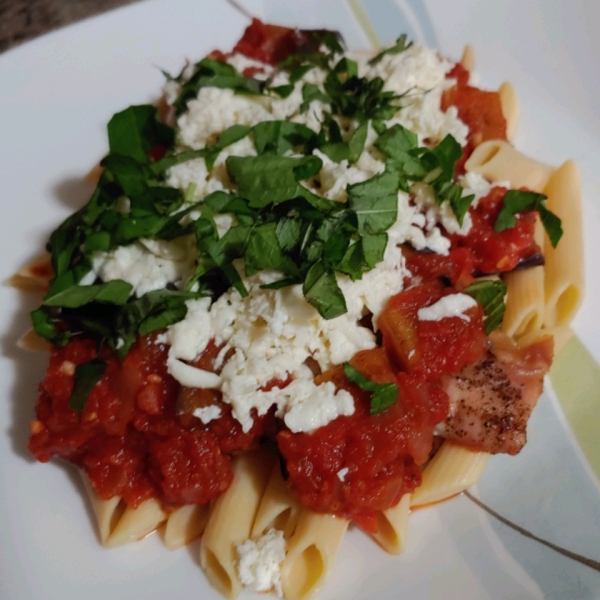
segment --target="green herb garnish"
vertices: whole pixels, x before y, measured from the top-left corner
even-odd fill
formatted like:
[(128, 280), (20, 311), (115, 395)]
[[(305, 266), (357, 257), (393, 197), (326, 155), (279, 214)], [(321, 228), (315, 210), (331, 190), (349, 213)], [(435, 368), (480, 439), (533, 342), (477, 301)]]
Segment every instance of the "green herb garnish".
[(484, 280), (473, 283), (464, 289), (464, 293), (468, 294), (483, 306), (485, 314), (484, 324), (485, 332), (488, 336), (493, 331), (501, 326), (505, 309), (506, 284), (501, 281)]
[(514, 190), (509, 190), (504, 197), (502, 209), (497, 218), (495, 225), (495, 231), (499, 232), (515, 226), (516, 222), (515, 215), (520, 212), (530, 210), (539, 212), (541, 221), (545, 229), (552, 246), (556, 247), (563, 234), (563, 232), (560, 219), (546, 207), (545, 201), (548, 197), (543, 194), (528, 191)]
[(344, 371), (349, 380), (360, 387), (364, 391), (371, 393), (370, 412), (372, 416), (378, 415), (395, 404), (398, 400), (399, 390), (398, 386), (393, 383), (379, 384), (369, 379), (363, 375), (346, 361), (343, 365)]
[(74, 387), (68, 402), (68, 407), (79, 412), (83, 411), (87, 402), (89, 395), (95, 386), (105, 373), (108, 364), (103, 360), (98, 358), (86, 363), (75, 366)]

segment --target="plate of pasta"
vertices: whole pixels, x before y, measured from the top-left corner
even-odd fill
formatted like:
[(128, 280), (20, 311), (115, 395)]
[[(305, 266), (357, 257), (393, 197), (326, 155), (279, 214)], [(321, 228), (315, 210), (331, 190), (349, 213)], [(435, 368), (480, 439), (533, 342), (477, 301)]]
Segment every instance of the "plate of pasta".
[(595, 67), (600, 50), (589, 23), (600, 25), (598, 9), (559, 1), (486, 3), (479, 0), (372, 3), (365, 0), (318, 2), (147, 0), (46, 36), (0, 57), (0, 75), (8, 89), (0, 115), (10, 154), (0, 167), (6, 188), (3, 225), (4, 333), (0, 522), (6, 538), (0, 553), (0, 598), (35, 598), (265, 598), (580, 598), (600, 597), (600, 457), (596, 442), (600, 419), (600, 322), (596, 316), (594, 262), (600, 243), (598, 117), (589, 99), (600, 93)]

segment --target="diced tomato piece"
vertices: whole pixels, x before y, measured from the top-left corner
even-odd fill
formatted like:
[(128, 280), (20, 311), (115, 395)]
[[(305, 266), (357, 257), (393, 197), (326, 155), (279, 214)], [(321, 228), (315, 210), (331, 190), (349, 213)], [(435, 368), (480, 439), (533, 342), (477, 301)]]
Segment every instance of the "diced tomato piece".
[(487, 274), (512, 271), (522, 259), (526, 259), (541, 251), (535, 241), (534, 234), (537, 212), (531, 211), (516, 214), (516, 226), (499, 232), (495, 232), (494, 225), (502, 208), (507, 189), (495, 186), (487, 196), (479, 200), (477, 207), (469, 210), (473, 224), (467, 236), (460, 236), (455, 234), (449, 235), (454, 247), (469, 248), (475, 260), (474, 269), (481, 274)]
[(454, 67), (446, 74), (446, 79), (456, 79), (456, 85), (460, 87), (468, 85), (470, 78), (470, 72), (460, 63), (456, 63)]
[(469, 248), (453, 247), (446, 256), (431, 252), (415, 252), (405, 251), (406, 261), (406, 266), (413, 278), (419, 278), (423, 283), (438, 279), (444, 279), (453, 285), (461, 289), (471, 284), (474, 280), (473, 275), (476, 260)]
[(483, 327), (483, 309), (478, 305), (465, 311), (468, 321), (458, 317), (447, 317), (437, 321), (418, 320), (418, 310), (423, 307), (432, 305), (446, 295), (456, 291), (450, 288), (445, 289), (438, 283), (430, 283), (413, 287), (393, 297), (388, 303), (378, 320), (378, 325), (383, 335), (384, 346), (400, 367), (410, 373), (431, 380), (437, 380), (444, 373), (457, 373), (467, 364), (475, 362), (484, 352), (486, 338)]
[(489, 140), (506, 140), (506, 120), (503, 113), (499, 93), (494, 91), (486, 91), (466, 85), (459, 85), (454, 86), (443, 93), (441, 101), (441, 108), (444, 112), (451, 106), (455, 106), (458, 111), (458, 116), (469, 128), (467, 143), (463, 150), (463, 155), (456, 167), (457, 174), (464, 173), (464, 164), (474, 149), (483, 142)]
[(295, 29), (264, 23), (257, 19), (253, 19), (241, 38), (234, 48), (234, 52), (239, 52), (251, 58), (273, 65), (277, 64), (296, 51), (307, 41), (307, 35)]

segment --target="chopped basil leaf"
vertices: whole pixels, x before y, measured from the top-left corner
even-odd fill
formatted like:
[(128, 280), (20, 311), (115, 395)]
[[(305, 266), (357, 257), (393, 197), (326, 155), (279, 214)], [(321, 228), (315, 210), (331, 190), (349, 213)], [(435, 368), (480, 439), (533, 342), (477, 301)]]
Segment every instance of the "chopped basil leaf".
[(343, 160), (347, 160), (350, 164), (356, 162), (362, 154), (368, 133), (369, 121), (365, 121), (356, 129), (348, 142), (339, 141), (327, 143), (321, 146), (320, 150), (332, 160), (339, 163)]
[(516, 190), (509, 190), (506, 194), (503, 201), (503, 206), (497, 218), (495, 225), (495, 231), (499, 232), (515, 226), (516, 222), (515, 215), (520, 212), (530, 210), (539, 212), (541, 221), (545, 229), (552, 246), (556, 247), (563, 234), (563, 232), (560, 219), (546, 207), (545, 201), (547, 196), (535, 192)]
[(48, 311), (40, 308), (31, 313), (31, 320), (34, 331), (42, 338), (50, 342), (53, 342), (56, 335), (55, 320)]
[(155, 290), (145, 294), (140, 298), (132, 301), (125, 305), (119, 313), (115, 325), (118, 335), (118, 339), (122, 339), (122, 344), (115, 344), (118, 353), (122, 358), (126, 355), (135, 342), (138, 336), (147, 334), (157, 330), (165, 328), (185, 318), (187, 311), (186, 301), (197, 296), (188, 292), (165, 290)]
[(282, 98), (288, 98), (294, 90), (294, 86), (290, 83), (291, 84), (282, 85), (269, 88), (270, 90), (278, 95)]
[(306, 154), (310, 153), (310, 149), (316, 145), (316, 133), (304, 125), (287, 121), (276, 120), (262, 122), (256, 125), (252, 128), (254, 143), (258, 155), (266, 154), (264, 153), (282, 155), (296, 147), (301, 146), (307, 150)]
[(74, 308), (80, 307), (91, 302), (96, 302), (119, 305), (125, 304), (131, 294), (133, 287), (131, 284), (121, 280), (114, 280), (102, 284), (85, 286), (75, 285), (57, 293), (52, 295), (48, 295), (44, 298), (43, 305), (51, 307)]
[(341, 315), (347, 312), (346, 302), (342, 292), (338, 284), (334, 273), (330, 270), (326, 270), (324, 266), (321, 262), (316, 262), (309, 270), (303, 285), (303, 292), (306, 299), (319, 313), (323, 318), (329, 320)]
[(286, 200), (301, 197), (309, 198), (314, 195), (298, 183), (302, 179), (308, 178), (319, 172), (323, 162), (316, 156), (290, 157), (267, 155), (253, 157), (242, 157), (234, 156), (228, 157), (226, 163), (229, 174), (232, 180), (238, 187), (239, 194), (249, 200), (251, 207), (261, 208), (273, 203), (279, 203)]
[(348, 205), (356, 214), (358, 221), (358, 232), (366, 234), (376, 234), (384, 232), (395, 223), (397, 216), (398, 197), (397, 193), (398, 187), (396, 178), (390, 173), (384, 172), (364, 182), (348, 186)]
[(398, 54), (411, 47), (413, 43), (412, 41), (407, 43), (407, 34), (402, 34), (396, 41), (394, 45), (384, 50), (374, 57), (368, 61), (368, 64), (372, 66), (378, 63), (385, 55), (392, 54)]
[(84, 410), (89, 396), (95, 386), (100, 381), (106, 370), (107, 364), (103, 359), (96, 358), (89, 362), (77, 365), (75, 369), (74, 382), (74, 387), (68, 402), (68, 408), (80, 412)]
[(195, 71), (191, 78), (182, 85), (181, 93), (173, 105), (178, 115), (185, 111), (188, 101), (194, 98), (202, 87), (213, 87), (227, 89), (232, 89), (238, 93), (244, 93), (258, 95), (263, 93), (264, 83), (254, 78), (241, 75), (235, 68), (227, 63), (206, 58), (195, 65)]
[(330, 98), (326, 94), (322, 92), (318, 86), (314, 84), (306, 83), (302, 89), (302, 93), (303, 101), (300, 107), (300, 112), (306, 112), (313, 101), (320, 101), (326, 103), (330, 103)]
[(153, 146), (158, 145), (168, 148), (173, 145), (175, 137), (174, 130), (158, 120), (157, 110), (155, 106), (147, 105), (132, 106), (114, 115), (108, 123), (109, 152), (130, 157), (140, 163), (145, 163), (149, 162), (148, 154)]
[(392, 406), (398, 401), (399, 389), (397, 385), (393, 383), (379, 384), (369, 379), (363, 375), (349, 363), (345, 362), (343, 365), (344, 371), (349, 381), (357, 385), (364, 391), (371, 393), (370, 412), (371, 416), (376, 416)]
[(291, 69), (289, 78), (290, 84), (293, 84), (300, 80), (304, 75), (314, 67), (311, 63), (306, 65), (300, 65)]
[(295, 269), (292, 261), (283, 251), (279, 243), (277, 232), (278, 227), (277, 223), (269, 223), (253, 228), (249, 236), (245, 255), (246, 273), (255, 273), (262, 270), (271, 269), (286, 273)]
[(463, 292), (474, 298), (477, 302), (483, 306), (485, 314), (485, 318), (484, 323), (485, 333), (489, 335), (493, 331), (501, 326), (505, 309), (505, 305), (504, 300), (507, 288), (505, 283), (501, 281), (484, 280), (476, 282), (465, 288)]

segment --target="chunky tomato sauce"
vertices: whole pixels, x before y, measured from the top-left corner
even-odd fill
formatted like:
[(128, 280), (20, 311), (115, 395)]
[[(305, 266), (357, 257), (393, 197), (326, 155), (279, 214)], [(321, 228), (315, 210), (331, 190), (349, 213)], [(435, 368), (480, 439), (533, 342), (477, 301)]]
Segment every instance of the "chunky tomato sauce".
[(445, 112), (450, 106), (455, 106), (458, 111), (458, 116), (469, 128), (467, 143), (463, 150), (463, 157), (456, 165), (457, 174), (464, 173), (464, 164), (474, 149), (484, 141), (493, 140), (507, 140), (507, 124), (502, 109), (499, 92), (485, 91), (469, 85), (469, 72), (459, 63), (453, 68), (446, 77), (456, 79), (457, 83), (442, 94), (441, 107)]
[[(36, 408), (36, 419), (31, 424), (30, 451), (43, 463), (58, 456), (84, 468), (100, 498), (122, 497), (132, 508), (154, 496), (168, 509), (185, 504), (208, 502), (226, 490), (232, 479), (230, 455), (269, 440), (277, 445), (290, 490), (304, 506), (350, 518), (366, 530), (376, 531), (376, 513), (392, 506), (421, 483), (420, 467), (427, 459), (433, 447), (433, 429), (448, 413), (448, 396), (439, 386), (440, 376), (455, 373), (480, 359), (486, 348), (482, 308), (477, 306), (466, 311), (467, 320), (454, 316), (437, 321), (419, 321), (418, 308), (431, 305), (447, 294), (459, 292), (473, 281), (473, 274), (512, 270), (520, 260), (540, 251), (533, 240), (534, 213), (518, 214), (516, 227), (497, 234), (493, 228), (505, 191), (496, 188), (471, 211), (474, 226), (468, 236), (450, 236), (453, 246), (449, 255), (407, 252), (407, 265), (413, 275), (401, 293), (391, 299), (378, 321), (382, 347), (358, 353), (350, 363), (365, 376), (378, 383), (395, 383), (399, 391), (396, 403), (379, 414), (370, 415), (370, 395), (348, 380), (341, 365), (316, 376), (316, 382), (331, 381), (354, 396), (355, 414), (337, 419), (311, 433), (293, 433), (270, 412), (255, 420), (251, 431), (244, 433), (218, 391), (184, 388), (166, 372), (167, 346), (158, 342), (156, 333), (140, 338), (122, 363), (106, 348), (99, 354), (109, 365), (80, 413), (68, 408), (76, 367), (99, 356), (95, 345), (87, 339), (74, 339), (65, 348), (53, 350)], [(506, 126), (496, 93), (482, 92), (468, 85), (468, 74), (458, 66), (450, 75), (459, 82), (444, 94), (443, 107), (457, 106), (459, 115), (471, 128), (465, 156), (480, 142), (491, 137), (504, 139)], [(254, 21), (234, 50), (274, 65), (307, 42), (304, 33)], [(220, 348), (212, 343), (194, 365), (211, 371)], [(193, 414), (194, 410), (213, 405), (221, 407), (221, 416), (205, 424)], [(271, 382), (268, 386), (285, 387), (289, 380)], [(158, 159), (161, 149), (154, 149), (151, 158)]]

